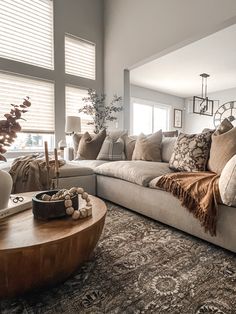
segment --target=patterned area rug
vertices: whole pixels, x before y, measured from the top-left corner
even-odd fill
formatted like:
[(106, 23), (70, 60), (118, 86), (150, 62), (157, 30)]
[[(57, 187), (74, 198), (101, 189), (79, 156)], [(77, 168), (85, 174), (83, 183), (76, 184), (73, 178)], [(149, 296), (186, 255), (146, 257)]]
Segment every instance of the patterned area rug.
[(22, 298), (0, 302), (0, 313), (109, 313), (140, 313), (223, 314), (231, 314), (236, 313), (236, 255), (202, 241), (171, 228), (110, 203), (107, 203), (109, 209), (104, 232), (99, 244), (94, 253), (94, 257), (87, 263), (71, 278), (64, 283), (52, 289), (39, 293), (30, 294)]

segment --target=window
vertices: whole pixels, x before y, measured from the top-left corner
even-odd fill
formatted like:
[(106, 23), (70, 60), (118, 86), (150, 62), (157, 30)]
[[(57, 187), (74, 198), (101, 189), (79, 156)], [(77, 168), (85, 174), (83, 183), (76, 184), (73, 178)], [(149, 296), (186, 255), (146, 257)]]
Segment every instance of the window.
[(154, 103), (148, 101), (133, 99), (131, 102), (131, 133), (137, 135), (141, 133), (148, 134), (155, 132), (161, 129), (164, 131), (168, 130), (169, 126), (169, 106), (165, 105)]
[(67, 74), (69, 74), (89, 79), (95, 80), (96, 76), (95, 65), (95, 44), (86, 41), (69, 35), (65, 35), (65, 69)]
[(92, 117), (79, 112), (79, 109), (82, 108), (83, 104), (83, 98), (88, 96), (87, 90), (85, 89), (81, 89), (76, 87), (66, 86), (66, 116), (72, 115), (73, 116), (80, 116), (81, 118), (81, 132), (85, 132), (86, 131), (91, 132), (95, 129), (93, 125), (88, 125), (87, 123), (93, 121)]
[(51, 69), (53, 69), (53, 0), (48, 0), (0, 0), (0, 57), (30, 64)]
[[(21, 100), (23, 101), (24, 97), (29, 96), (32, 104), (28, 112), (24, 114), (24, 118), (27, 121), (21, 120), (20, 122), (23, 133), (28, 133), (28, 135), (18, 134), (17, 140), (11, 148), (16, 150), (32, 147), (43, 148), (43, 142), (39, 139), (45, 137), (41, 134), (54, 134), (54, 85), (53, 83), (16, 75), (0, 73), (0, 117), (1, 117), (10, 110), (10, 104), (21, 104)], [(28, 140), (28, 144), (23, 143), (25, 138)]]

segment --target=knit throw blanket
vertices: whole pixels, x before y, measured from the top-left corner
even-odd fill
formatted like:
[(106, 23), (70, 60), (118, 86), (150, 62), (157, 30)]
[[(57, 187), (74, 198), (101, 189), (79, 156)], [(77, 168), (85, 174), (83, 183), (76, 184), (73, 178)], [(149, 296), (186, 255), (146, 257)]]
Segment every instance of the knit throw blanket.
[(199, 219), (206, 232), (208, 231), (212, 236), (216, 236), (216, 229), (217, 217), (218, 205), (217, 205), (220, 201), (220, 195), (218, 185), (219, 179), (219, 175), (211, 172), (193, 172), (189, 173), (185, 172), (181, 172), (177, 173), (173, 173), (161, 176), (156, 185), (156, 186), (165, 190), (171, 193), (175, 196), (180, 200), (182, 206), (186, 207), (195, 217)]
[[(52, 180), (55, 176), (55, 161), (51, 156), (49, 161), (50, 169), (49, 181), (48, 183), (46, 163), (43, 154), (32, 154), (32, 155), (20, 157), (15, 159), (13, 163), (9, 172), (13, 180), (13, 184), (12, 193), (19, 193), (32, 191), (36, 191), (47, 190), (51, 184)], [(65, 165), (65, 161), (59, 159), (59, 166)]]

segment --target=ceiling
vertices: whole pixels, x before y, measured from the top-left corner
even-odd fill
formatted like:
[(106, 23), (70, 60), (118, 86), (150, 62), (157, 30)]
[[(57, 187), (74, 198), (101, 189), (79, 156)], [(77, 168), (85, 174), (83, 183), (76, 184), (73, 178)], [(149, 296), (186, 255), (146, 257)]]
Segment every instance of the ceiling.
[(210, 74), (208, 81), (208, 93), (232, 88), (236, 87), (236, 24), (195, 42), (134, 69), (130, 71), (131, 84), (140, 86), (156, 90), (181, 97), (187, 97), (201, 94), (201, 79), (199, 75), (204, 72)]

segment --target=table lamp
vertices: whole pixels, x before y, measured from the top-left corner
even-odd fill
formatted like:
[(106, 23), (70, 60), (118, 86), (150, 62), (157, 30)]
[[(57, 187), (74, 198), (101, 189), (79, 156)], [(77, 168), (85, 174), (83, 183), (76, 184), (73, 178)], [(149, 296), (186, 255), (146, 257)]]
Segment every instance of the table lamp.
[[(66, 119), (65, 129), (65, 133), (71, 135), (78, 132), (81, 132), (81, 118), (77, 116), (67, 116)], [(74, 151), (72, 147), (72, 137), (70, 137), (69, 147), (65, 149), (64, 150), (64, 159), (67, 160), (72, 160), (74, 157)]]

